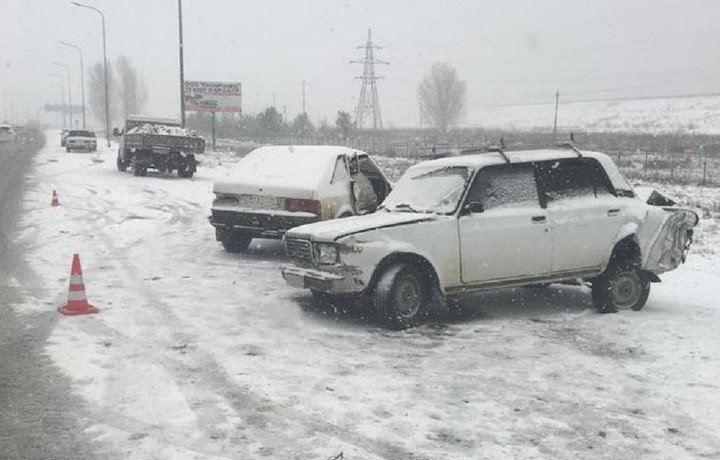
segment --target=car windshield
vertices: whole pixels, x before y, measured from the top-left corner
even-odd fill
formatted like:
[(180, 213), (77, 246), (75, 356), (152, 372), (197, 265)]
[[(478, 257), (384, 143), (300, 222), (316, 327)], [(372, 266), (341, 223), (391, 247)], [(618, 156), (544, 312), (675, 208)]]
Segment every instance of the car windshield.
[(95, 133), (90, 131), (80, 130), (73, 130), (68, 133), (68, 136), (73, 137), (95, 137)]
[(448, 214), (455, 211), (472, 174), (470, 168), (457, 166), (425, 167), (411, 168), (400, 179), (392, 192), (383, 203), (381, 207), (389, 211)]

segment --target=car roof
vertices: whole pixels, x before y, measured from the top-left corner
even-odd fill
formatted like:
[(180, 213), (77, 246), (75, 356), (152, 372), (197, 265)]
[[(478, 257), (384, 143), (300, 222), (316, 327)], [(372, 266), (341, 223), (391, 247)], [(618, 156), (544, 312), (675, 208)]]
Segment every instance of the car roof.
[[(598, 152), (569, 149), (545, 149), (504, 151), (511, 164), (516, 164), (577, 158), (581, 156), (595, 159), (602, 165), (616, 189), (627, 190), (632, 190), (632, 188), (622, 175), (616, 165), (608, 155)], [(507, 164), (506, 160), (500, 152), (487, 152), (476, 154), (452, 156), (421, 162), (412, 167), (453, 166), (463, 166), (478, 169), (488, 166)]]
[(277, 146), (267, 146), (261, 147), (253, 151), (254, 154), (267, 153), (265, 154), (282, 153), (296, 153), (302, 155), (325, 156), (334, 159), (339, 155), (344, 154), (344, 155), (361, 154), (366, 154), (365, 152), (347, 147), (343, 146), (321, 145), (279, 145)]

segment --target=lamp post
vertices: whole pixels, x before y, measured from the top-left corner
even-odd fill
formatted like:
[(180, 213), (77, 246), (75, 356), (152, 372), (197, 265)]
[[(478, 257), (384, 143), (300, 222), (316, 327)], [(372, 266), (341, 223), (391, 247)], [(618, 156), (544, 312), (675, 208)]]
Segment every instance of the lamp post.
[(182, 0), (178, 0), (178, 14), (179, 36), (179, 60), (180, 82), (180, 91), (181, 113), (181, 127), (185, 127), (186, 118), (185, 109), (184, 79), (184, 55), (183, 36), (182, 13)]
[[(57, 73), (50, 73), (51, 76), (58, 77), (60, 82), (60, 84), (61, 104), (63, 105), (65, 104), (64, 85), (63, 77), (61, 74)], [(66, 128), (66, 121), (64, 111), (61, 112), (62, 122), (63, 128)]]
[(80, 7), (89, 9), (96, 12), (100, 15), (102, 21), (103, 41), (104, 74), (105, 90), (105, 103), (106, 125), (106, 133), (107, 147), (110, 148), (110, 129), (109, 106), (108, 83), (108, 75), (106, 51), (106, 32), (105, 17), (101, 10), (91, 6), (75, 2), (70, 3), (74, 5)]
[(69, 129), (73, 129), (73, 117), (72, 113), (73, 109), (72, 104), (71, 87), (71, 83), (70, 70), (69, 66), (58, 62), (53, 62), (54, 65), (59, 66), (65, 68), (67, 72), (68, 85), (68, 89), (69, 111), (68, 109), (69, 117), (69, 122), (70, 124)]
[(80, 59), (81, 88), (82, 106), (83, 123), (82, 125), (83, 129), (86, 129), (86, 119), (85, 104), (84, 81), (84, 74), (83, 55), (82, 51), (80, 47), (63, 41), (59, 41), (62, 45), (76, 49), (78, 51)]

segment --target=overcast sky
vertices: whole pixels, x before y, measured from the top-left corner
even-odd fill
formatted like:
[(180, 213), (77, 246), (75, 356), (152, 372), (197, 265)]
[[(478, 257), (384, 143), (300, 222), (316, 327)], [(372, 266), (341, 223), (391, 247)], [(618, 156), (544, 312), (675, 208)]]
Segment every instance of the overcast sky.
[[(577, 100), (720, 92), (720, 0), (625, 0), (583, 1), (579, 0), (415, 1), (368, 0), (356, 1), (313, 0), (297, 1), (184, 0), (185, 70), (187, 80), (242, 81), (244, 110), (252, 114), (272, 104), (274, 92), (277, 107), (293, 118), (302, 108), (302, 79), (307, 81), (307, 110), (313, 121), (333, 123), (338, 109), (353, 110), (360, 91), (361, 66), (347, 63), (363, 56), (355, 47), (364, 43), (368, 28), (372, 28), (374, 41), (383, 46), (376, 56), (392, 64), (380, 67), (379, 93), (385, 127), (418, 125), (416, 85), (434, 62), (449, 62), (467, 84), (469, 109), (486, 106), (551, 101), (557, 87), (565, 100)], [(0, 87), (18, 119), (34, 116), (42, 102), (59, 102), (58, 81), (48, 74), (59, 70), (52, 65), (53, 59), (76, 66), (76, 52), (57, 43), (61, 39), (83, 47), (86, 67), (103, 57), (99, 16), (62, 0), (0, 0)], [(149, 88), (148, 114), (179, 117), (177, 0), (86, 0), (106, 13), (109, 60), (125, 54), (143, 75)], [(79, 100), (79, 74), (73, 66), (74, 102)]]

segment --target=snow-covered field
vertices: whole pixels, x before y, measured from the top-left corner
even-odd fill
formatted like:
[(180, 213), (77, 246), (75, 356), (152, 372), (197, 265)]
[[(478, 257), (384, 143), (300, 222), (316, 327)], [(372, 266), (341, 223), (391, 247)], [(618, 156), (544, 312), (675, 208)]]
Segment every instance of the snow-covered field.
[[(89, 154), (65, 154), (52, 132), (47, 146), (37, 157), (16, 242), (26, 248), (28, 262), (37, 275), (36, 282), (18, 282), (29, 297), (20, 313), (52, 309), (65, 303), (72, 253), (79, 252), (90, 302), (100, 309), (99, 315), (60, 318), (49, 339), (46, 351), (74, 383), (74, 392), (86, 402), (79, 409), (100, 452), (136, 459), (325, 459), (343, 452), (345, 459), (570, 458), (720, 458), (720, 270), (720, 232), (718, 216), (702, 220), (689, 262), (655, 285), (644, 311), (600, 316), (593, 311), (586, 288), (511, 289), (473, 296), (463, 302), (470, 312), (466, 317), (440, 318), (433, 324), (402, 332), (384, 331), (358, 311), (322, 311), (315, 309), (308, 293), (285, 286), (276, 267), (284, 260), (280, 243), (256, 239), (247, 255), (224, 253), (207, 221), (213, 177), (223, 176), (234, 157), (207, 156), (193, 180), (151, 174), (144, 178), (116, 171), (113, 151), (102, 152), (105, 163), (94, 162)], [(684, 188), (675, 195), (718, 201), (719, 189)], [(62, 206), (49, 207), (52, 189), (57, 189)]]
[[(678, 132), (720, 134), (720, 96), (705, 96), (661, 99), (642, 99), (622, 101), (605, 101), (564, 103), (561, 98), (558, 116), (558, 128), (568, 131), (613, 131), (659, 133)], [(480, 107), (469, 110), (466, 122), (471, 126), (504, 129), (522, 129), (552, 128), (554, 116), (554, 103), (543, 104), (496, 107)]]

